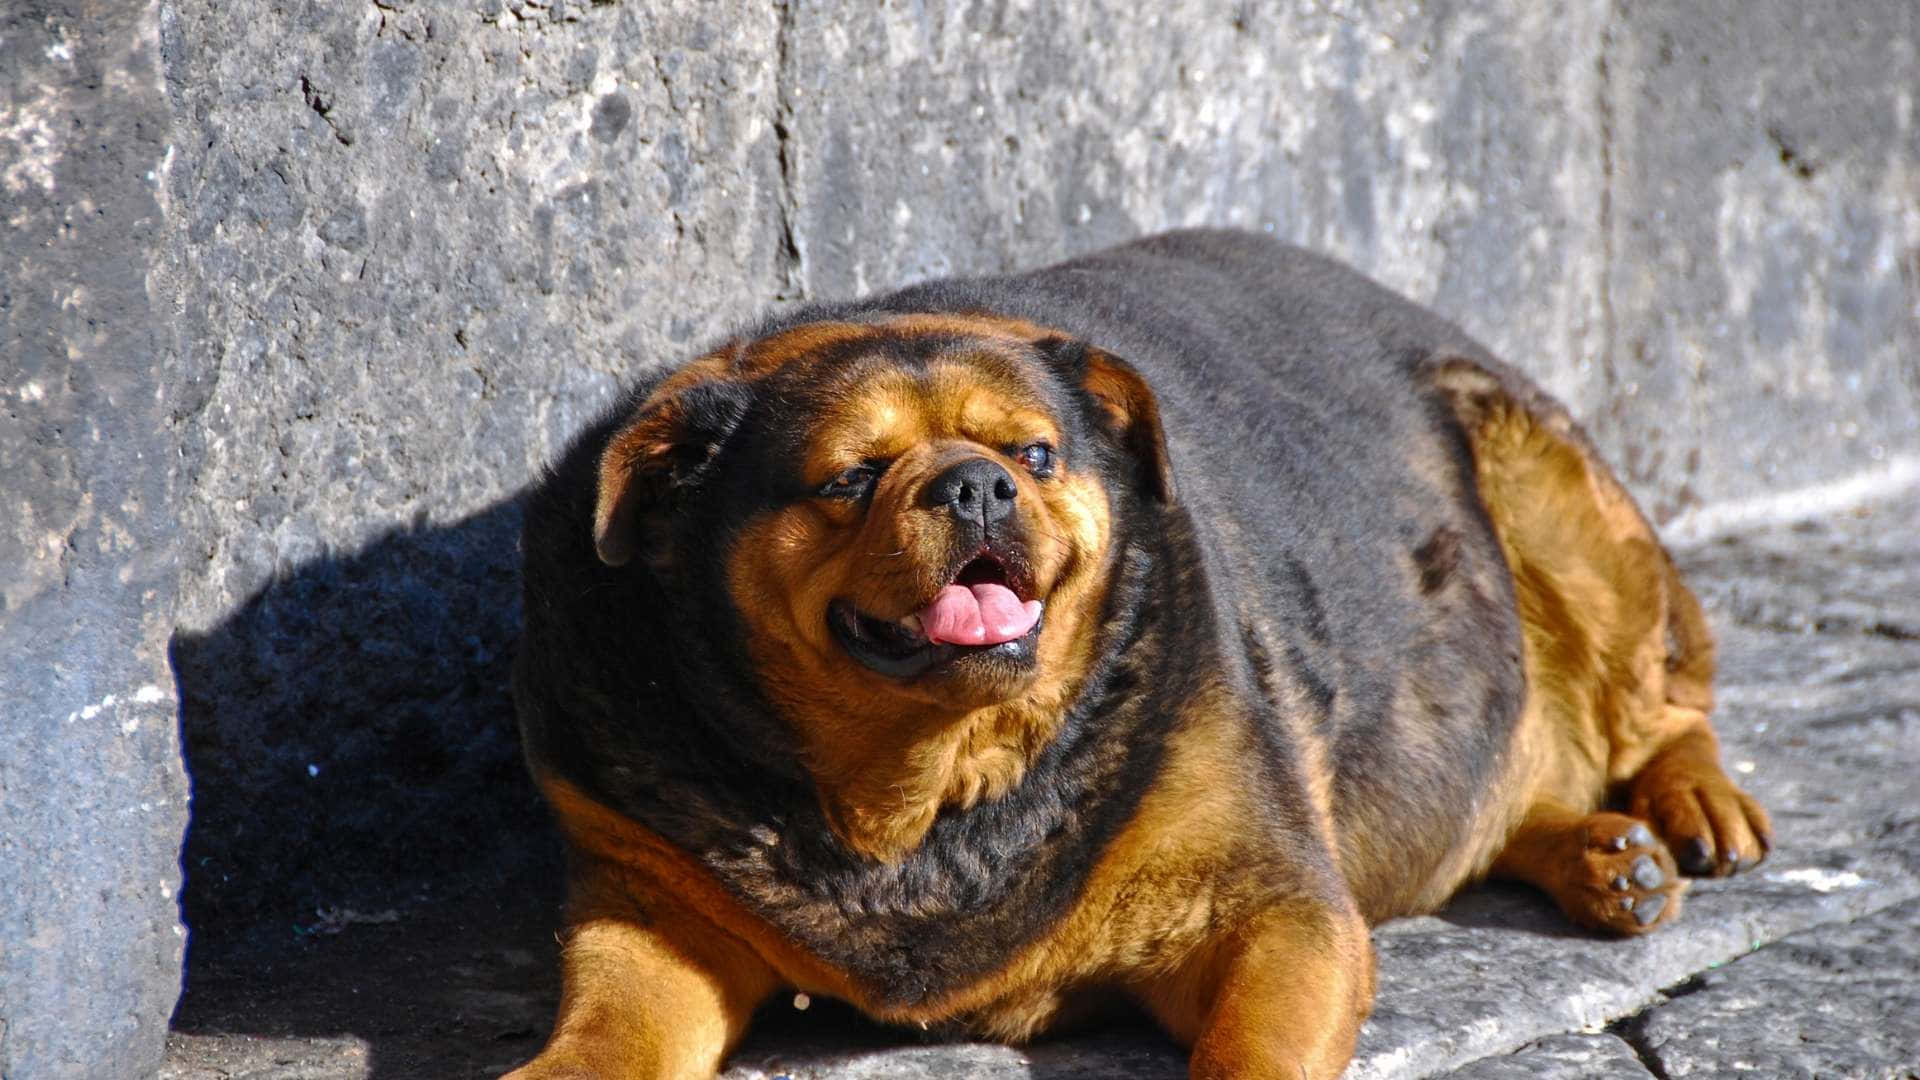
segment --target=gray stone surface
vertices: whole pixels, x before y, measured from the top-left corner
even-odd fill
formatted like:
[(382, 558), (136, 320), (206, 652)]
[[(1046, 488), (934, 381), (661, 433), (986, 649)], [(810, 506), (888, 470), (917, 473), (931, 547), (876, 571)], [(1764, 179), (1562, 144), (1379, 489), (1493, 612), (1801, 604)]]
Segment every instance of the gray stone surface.
[(1920, 1074), (1920, 918), (1920, 905), (1910, 902), (1855, 922), (1826, 926), (1795, 935), (1761, 951), (1698, 976), (1684, 987), (1685, 995), (1626, 1024), (1627, 1034), (1664, 1077), (1716, 1077), (1748, 1072), (1777, 1077), (1909, 1078)]
[[(96, 917), (61, 914), (54, 948), (131, 958), (98, 976), (147, 986), (131, 1016), (157, 1016), (175, 955), (168, 834), (181, 826), (173, 711), (195, 791), (186, 855), (193, 984), (222, 988), (190, 1024), (245, 1022), (216, 1005), (292, 941), (401, 934), (481, 886), (545, 902), (552, 851), (518, 762), (502, 686), (517, 617), (515, 493), (632, 372), (677, 359), (768, 305), (1052, 259), (1163, 226), (1205, 223), (1261, 228), (1340, 256), (1450, 315), (1568, 399), (1663, 519), (1751, 522), (1784, 487), (1829, 502), (1855, 478), (1920, 475), (1920, 149), (1911, 100), (1920, 13), (1903, 1), (1691, 5), (1302, 3), (873, 5), (629, 0), (167, 0), (142, 6), (15, 1), (0, 14), (0, 472), (1, 690), (31, 735), (0, 750), (8, 823), (0, 853), (50, 870), (0, 899), (0, 918), (67, 912), (101, 875), (129, 875)], [(1729, 626), (1729, 710), (1741, 710), (1763, 790), (1807, 836), (1808, 870), (1865, 872), (1906, 825), (1857, 819), (1840, 797), (1882, 808), (1895, 781), (1858, 746), (1912, 752), (1902, 716), (1914, 605), (1892, 603), (1908, 548), (1849, 555), (1844, 582), (1826, 580), (1805, 534), (1699, 551)], [(1365, 1060), (1435, 1070), (1646, 1001), (1661, 979), (1732, 951), (1745, 928), (1772, 936), (1873, 906), (1841, 892), (1801, 898), (1789, 882), (1701, 940), (1687, 958), (1651, 953), (1633, 970), (1580, 951), (1515, 994), (1592, 980), (1541, 1017), (1468, 1030), (1390, 1027), (1401, 1004), (1389, 994)], [(54, 982), (16, 946), (0, 957), (1, 1047), (156, 1045), (148, 1021), (119, 1018), (92, 1036), (56, 1023)], [(1429, 926), (1468, 965), (1502, 963), (1489, 926)], [(390, 1073), (428, 1044), (383, 1034), (365, 1068)], [(485, 1027), (519, 1032), (515, 1008), (466, 1005)], [(285, 1022), (272, 1038), (340, 1037), (312, 1019)], [(342, 911), (402, 916), (339, 931)], [(1808, 767), (1767, 772), (1782, 744)], [(1417, 960), (1419, 932), (1382, 945)]]
[(1920, 128), (1910, 88), (1920, 84), (1920, 5), (1842, 0), (1762, 4), (1715, 0), (1678, 5), (1622, 5), (1608, 25), (1602, 120), (1608, 126), (1604, 249), (1609, 347), (1601, 409), (1590, 412), (1602, 442), (1662, 512), (1828, 478), (1832, 460), (1875, 461), (1913, 450), (1920, 420), (1920, 201), (1917, 197)]
[(177, 582), (174, 539), (175, 443), (166, 423), (173, 396), (168, 325), (148, 288), (167, 219), (153, 178), (165, 159), (168, 116), (160, 95), (152, 12), (130, 5), (95, 7), (10, 3), (0, 10), (0, 307), (0, 695), (0, 1018), (0, 1076), (28, 1080), (140, 1075), (156, 1066), (180, 984), (179, 837), (186, 820), (186, 788), (175, 730), (175, 692), (166, 657)]
[(1611, 1034), (1575, 1034), (1549, 1036), (1507, 1054), (1493, 1055), (1446, 1074), (1447, 1080), (1648, 1080), (1652, 1075), (1630, 1044)]

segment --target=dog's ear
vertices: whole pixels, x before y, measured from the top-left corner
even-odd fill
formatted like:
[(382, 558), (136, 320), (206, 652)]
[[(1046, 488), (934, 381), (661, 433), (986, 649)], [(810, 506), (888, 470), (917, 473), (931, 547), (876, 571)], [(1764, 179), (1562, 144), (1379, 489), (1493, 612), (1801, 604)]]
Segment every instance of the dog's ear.
[(746, 385), (716, 374), (723, 365), (698, 363), (670, 379), (639, 406), (634, 416), (616, 431), (599, 458), (593, 545), (601, 561), (611, 566), (623, 566), (639, 554), (658, 567), (668, 559), (666, 518), (676, 504), (708, 476), (718, 455), (743, 418), (751, 398)]
[(1135, 463), (1141, 488), (1164, 504), (1171, 505), (1176, 499), (1175, 481), (1157, 400), (1143, 376), (1127, 362), (1102, 349), (1073, 338), (1058, 336), (1041, 339), (1034, 344), (1065, 377), (1083, 390), (1097, 408), (1105, 430)]

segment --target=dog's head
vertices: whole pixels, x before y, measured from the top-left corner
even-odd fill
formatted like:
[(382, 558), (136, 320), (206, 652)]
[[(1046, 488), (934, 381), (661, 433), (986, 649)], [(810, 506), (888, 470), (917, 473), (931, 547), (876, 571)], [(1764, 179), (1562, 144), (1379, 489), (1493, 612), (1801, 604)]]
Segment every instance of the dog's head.
[(871, 322), (813, 322), (722, 347), (666, 378), (613, 436), (600, 458), (594, 540), (601, 560), (617, 566), (632, 562), (730, 600), (760, 688), (817, 759), (833, 757), (827, 746), (869, 745), (893, 728), (944, 723), (966, 712), (1027, 701), (1056, 707), (1083, 673), (1113, 560), (1117, 512), (1172, 500), (1172, 482), (1155, 397), (1131, 366), (1097, 348), (1025, 323), (971, 316), (901, 316)]

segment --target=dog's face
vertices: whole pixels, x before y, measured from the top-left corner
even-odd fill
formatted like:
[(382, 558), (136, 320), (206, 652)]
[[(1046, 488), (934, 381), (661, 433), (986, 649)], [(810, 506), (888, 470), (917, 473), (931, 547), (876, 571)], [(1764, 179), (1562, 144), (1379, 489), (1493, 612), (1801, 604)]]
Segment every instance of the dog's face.
[(1099, 612), (1112, 559), (1117, 504), (1171, 497), (1163, 439), (1152, 394), (1123, 361), (1037, 328), (998, 320), (914, 316), (873, 323), (813, 323), (707, 355), (666, 380), (614, 437), (602, 458), (595, 540), (603, 560), (618, 564), (638, 555), (666, 575), (708, 566), (735, 610), (760, 687), (807, 744), (872, 740), (875, 726), (941, 722), (966, 711), (1059, 694), (1086, 669), (1085, 644)]

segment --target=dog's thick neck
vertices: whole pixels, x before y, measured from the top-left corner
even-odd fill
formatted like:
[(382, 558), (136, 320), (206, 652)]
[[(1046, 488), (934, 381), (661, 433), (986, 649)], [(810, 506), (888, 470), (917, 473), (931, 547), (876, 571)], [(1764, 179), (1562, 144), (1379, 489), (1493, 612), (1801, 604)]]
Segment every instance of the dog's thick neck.
[(861, 855), (883, 862), (897, 862), (919, 845), (943, 808), (965, 809), (1003, 796), (1021, 782), (1031, 764), (1056, 734), (1077, 686), (1055, 684), (1015, 701), (946, 715), (922, 714), (892, 725), (890, 733), (854, 746), (810, 748), (809, 763), (827, 819), (844, 844)]

